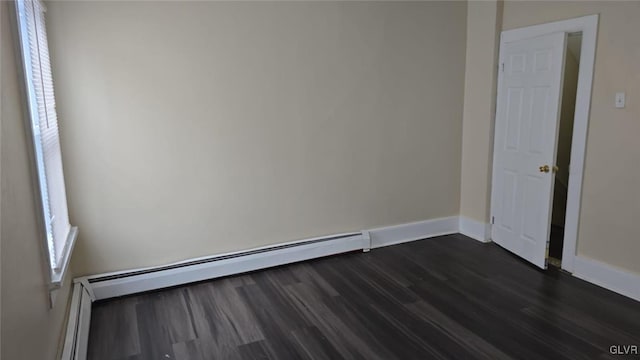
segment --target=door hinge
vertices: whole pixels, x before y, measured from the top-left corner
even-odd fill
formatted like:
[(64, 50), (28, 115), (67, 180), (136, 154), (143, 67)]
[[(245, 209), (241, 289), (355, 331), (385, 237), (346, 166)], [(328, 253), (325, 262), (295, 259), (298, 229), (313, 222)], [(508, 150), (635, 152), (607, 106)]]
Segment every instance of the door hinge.
[(500, 71), (503, 72), (504, 72), (504, 63), (503, 61), (500, 65)]
[(491, 224), (495, 224), (495, 218), (493, 215), (491, 218)]

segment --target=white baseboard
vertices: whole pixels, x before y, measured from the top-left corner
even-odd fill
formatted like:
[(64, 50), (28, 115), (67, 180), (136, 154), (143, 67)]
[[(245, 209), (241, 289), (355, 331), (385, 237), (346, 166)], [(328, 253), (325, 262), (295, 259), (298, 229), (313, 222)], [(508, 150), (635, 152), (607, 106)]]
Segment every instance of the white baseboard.
[(89, 334), (89, 330), (91, 315), (91, 307), (92, 299), (90, 293), (83, 283), (79, 282), (74, 282), (65, 338), (61, 360), (85, 360), (87, 356)]
[(379, 228), (368, 230), (371, 240), (371, 248), (375, 248), (413, 241), (433, 237), (457, 233), (459, 228), (458, 220), (458, 216), (439, 218), (435, 219), (404, 224)]
[(236, 274), (337, 254), (352, 251), (369, 249), (369, 242), (359, 232), (350, 234), (290, 242), (239, 252), (228, 253), (154, 268), (147, 268), (86, 277), (86, 280), (90, 283), (91, 289), (96, 300), (104, 299), (143, 292)]
[(92, 295), (99, 300), (169, 287), (281, 265), (357, 250), (367, 251), (371, 248), (379, 247), (444, 235), (458, 233), (459, 221), (457, 216), (429, 220), (367, 230), (357, 233), (342, 234), (325, 237), (289, 242), (250, 250), (194, 259), (164, 266), (123, 271), (81, 278), (90, 284)]
[[(490, 241), (490, 225), (463, 217), (454, 216), (367, 230), (357, 233), (350, 233), (290, 242), (243, 251), (208, 257), (204, 257), (157, 267), (153, 267), (91, 276), (75, 279), (66, 336), (61, 360), (86, 360), (92, 301), (110, 298), (241, 273), (357, 250), (369, 251), (369, 249), (456, 233), (461, 233), (474, 239), (485, 242)], [(636, 300), (640, 301), (640, 275), (622, 270), (588, 258), (576, 256), (574, 276)]]
[(602, 262), (581, 256), (574, 257), (574, 269), (573, 276), (574, 276), (635, 300), (640, 302), (640, 274), (617, 268)]
[(464, 216), (460, 216), (459, 221), (459, 232), (464, 235), (476, 240), (487, 243), (491, 241), (491, 224), (481, 222)]

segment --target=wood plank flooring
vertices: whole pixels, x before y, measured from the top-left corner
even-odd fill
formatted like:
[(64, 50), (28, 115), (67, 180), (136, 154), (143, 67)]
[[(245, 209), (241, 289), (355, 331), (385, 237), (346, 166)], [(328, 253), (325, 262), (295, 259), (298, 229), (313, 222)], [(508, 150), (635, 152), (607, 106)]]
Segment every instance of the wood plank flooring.
[(99, 302), (93, 305), (88, 358), (92, 360), (125, 360), (294, 359), (573, 359), (621, 359), (626, 357), (609, 355), (611, 345), (640, 345), (640, 303), (608, 291), (557, 271), (538, 271), (494, 244), (483, 244), (460, 235), (451, 235), (372, 250), (368, 253), (352, 253), (154, 292)]

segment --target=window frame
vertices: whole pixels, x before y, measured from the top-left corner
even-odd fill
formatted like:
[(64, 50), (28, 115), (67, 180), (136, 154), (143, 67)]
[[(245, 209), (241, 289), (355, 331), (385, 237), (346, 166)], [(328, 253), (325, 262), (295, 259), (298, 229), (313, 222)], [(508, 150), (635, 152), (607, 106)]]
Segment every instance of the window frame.
[[(50, 229), (55, 215), (50, 216), (49, 187), (47, 181), (47, 172), (45, 166), (43, 145), (40, 135), (40, 117), (37, 100), (36, 91), (33, 84), (34, 77), (28, 31), (28, 23), (22, 19), (21, 12), (27, 2), (37, 3), (45, 11), (45, 4), (40, 0), (15, 0), (14, 24), (16, 31), (16, 41), (20, 66), (22, 71), (24, 104), (26, 110), (25, 123), (26, 132), (28, 136), (29, 156), (32, 167), (32, 175), (35, 197), (39, 239), (40, 238), (49, 277), (50, 291), (62, 287), (70, 262), (71, 257), (78, 235), (78, 230), (77, 226), (71, 226), (64, 240), (54, 238), (53, 233)], [(61, 245), (64, 249), (59, 257), (51, 251), (57, 245)], [(57, 130), (58, 143), (60, 141), (60, 134)], [(42, 67), (41, 57), (38, 51), (39, 61)], [(46, 45), (48, 50), (48, 39), (45, 38)], [(54, 100), (56, 92), (52, 88)], [(46, 22), (39, 26), (46, 27)], [(68, 206), (65, 210), (68, 215)], [(49, 73), (53, 71), (50, 66)], [(34, 21), (38, 22), (39, 16)]]

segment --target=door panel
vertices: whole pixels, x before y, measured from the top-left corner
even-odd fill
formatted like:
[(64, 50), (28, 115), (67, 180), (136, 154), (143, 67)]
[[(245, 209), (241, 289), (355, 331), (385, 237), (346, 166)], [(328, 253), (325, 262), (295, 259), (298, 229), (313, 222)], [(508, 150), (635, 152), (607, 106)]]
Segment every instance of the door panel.
[(505, 150), (517, 151), (519, 147), (520, 133), (520, 125), (522, 121), (522, 117), (523, 109), (522, 109), (524, 97), (524, 88), (509, 88), (508, 90), (507, 107), (508, 105), (507, 114), (507, 131), (505, 135)]
[[(566, 33), (557, 33), (549, 35), (505, 44), (501, 50), (502, 68), (499, 84), (495, 133), (492, 202), (492, 214), (493, 218), (492, 235), (493, 241), (538, 266), (545, 269), (549, 235), (554, 177), (553, 167), (555, 158), (563, 79)], [(540, 166), (549, 165), (550, 172), (541, 172)]]
[(505, 169), (503, 172), (503, 183), (504, 191), (502, 201), (503, 216), (499, 217), (499, 225), (510, 231), (514, 231), (516, 227), (514, 219), (515, 219), (514, 215), (516, 203), (517, 191), (517, 178), (518, 174), (516, 172)]

